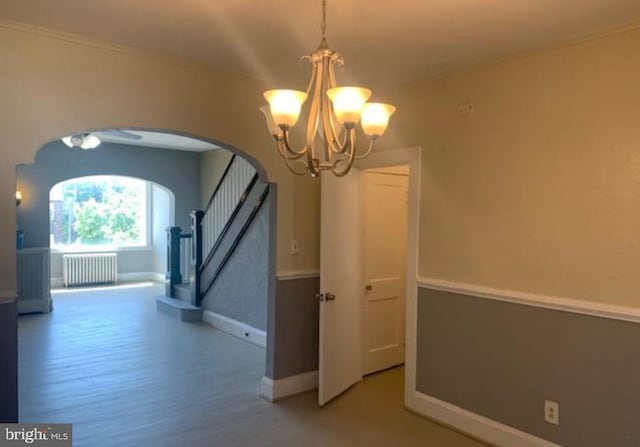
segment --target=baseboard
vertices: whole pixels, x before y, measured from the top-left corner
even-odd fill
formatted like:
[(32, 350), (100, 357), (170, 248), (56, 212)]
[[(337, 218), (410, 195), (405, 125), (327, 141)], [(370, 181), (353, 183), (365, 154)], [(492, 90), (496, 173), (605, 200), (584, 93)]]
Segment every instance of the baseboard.
[(261, 395), (265, 400), (272, 402), (291, 396), (316, 389), (318, 386), (318, 371), (310, 371), (310, 372), (275, 380), (269, 378), (265, 376), (262, 380)]
[[(153, 272), (135, 272), (131, 273), (118, 273), (117, 277), (118, 279), (118, 283), (128, 282), (143, 281), (149, 281), (164, 282), (166, 279), (164, 274)], [(60, 288), (64, 287), (64, 281), (62, 277), (52, 277), (50, 283), (52, 288)]]
[(118, 273), (117, 277), (118, 279), (118, 283), (124, 282), (145, 281), (165, 281), (165, 275), (154, 272), (134, 272), (132, 273)]
[(266, 347), (266, 332), (255, 328), (246, 324), (208, 310), (204, 310), (203, 315), (203, 321), (215, 328), (231, 335), (242, 339), (260, 347)]
[(454, 405), (416, 391), (409, 394), (408, 409), (480, 440), (488, 442), (493, 445), (504, 447), (562, 447), (559, 445), (551, 442), (463, 409)]
[(166, 274), (154, 272), (150, 272), (151, 280), (158, 282), (163, 282), (167, 281), (167, 279)]
[(317, 278), (321, 275), (318, 269), (305, 269), (301, 270), (281, 271), (276, 274), (278, 280), (291, 280), (313, 278)]
[(19, 299), (16, 301), (18, 314), (39, 313), (49, 313), (52, 309), (52, 302), (51, 297), (47, 299), (29, 300), (21, 300)]

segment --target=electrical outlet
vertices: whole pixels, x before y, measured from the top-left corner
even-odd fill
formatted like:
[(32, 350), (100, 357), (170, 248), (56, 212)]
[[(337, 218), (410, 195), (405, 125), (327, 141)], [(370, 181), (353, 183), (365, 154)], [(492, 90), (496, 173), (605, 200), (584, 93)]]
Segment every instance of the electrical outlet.
[(545, 421), (555, 425), (559, 425), (559, 404), (556, 402), (545, 400), (544, 405), (544, 415)]
[(464, 102), (466, 103), (459, 104), (458, 107), (458, 113), (463, 116), (468, 117), (474, 116), (473, 115), (475, 111), (475, 105), (471, 102)]
[(291, 242), (290, 249), (290, 253), (291, 255), (295, 255), (299, 254), (299, 244), (298, 240), (292, 240)]

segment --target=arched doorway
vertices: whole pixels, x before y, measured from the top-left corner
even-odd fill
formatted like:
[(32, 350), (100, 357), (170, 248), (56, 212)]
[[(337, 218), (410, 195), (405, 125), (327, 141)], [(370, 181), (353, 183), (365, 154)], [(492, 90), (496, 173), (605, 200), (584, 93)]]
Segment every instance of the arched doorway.
[[(26, 235), (25, 240), (29, 246), (48, 243), (51, 238), (49, 230), (46, 238), (38, 236), (30, 239), (30, 235), (36, 233), (36, 228), (49, 227), (49, 189), (62, 180), (81, 175), (121, 175), (145, 179), (170, 190), (173, 196), (175, 215), (175, 225), (188, 231), (190, 222), (186, 210), (201, 209), (210, 201), (205, 189), (216, 189), (215, 182), (211, 178), (203, 179), (203, 170), (208, 169), (204, 157), (211, 152), (160, 148), (147, 145), (123, 144), (105, 141), (96, 149), (88, 150), (67, 147), (58, 140), (45, 145), (37, 155), (34, 164), (18, 167), (18, 188), (24, 195), (23, 208), (19, 210), (19, 219)], [(268, 202), (261, 208), (262, 218), (262, 234), (266, 234), (264, 249), (264, 297), (264, 332), (268, 331), (266, 315), (269, 299), (273, 299), (274, 288), (275, 232), (269, 226), (275, 222), (275, 187), (269, 191)], [(37, 208), (44, 217), (37, 222), (24, 222), (30, 208)], [(239, 276), (228, 280), (226, 290), (243, 278)], [(265, 178), (263, 169), (259, 167), (254, 170), (261, 181)], [(35, 178), (50, 188), (34, 187)], [(256, 380), (256, 390), (258, 390), (263, 369)], [(126, 132), (140, 132), (128, 128)], [(221, 147), (213, 151), (225, 151)], [(221, 178), (225, 172), (219, 172)], [(47, 192), (41, 194), (40, 189)]]

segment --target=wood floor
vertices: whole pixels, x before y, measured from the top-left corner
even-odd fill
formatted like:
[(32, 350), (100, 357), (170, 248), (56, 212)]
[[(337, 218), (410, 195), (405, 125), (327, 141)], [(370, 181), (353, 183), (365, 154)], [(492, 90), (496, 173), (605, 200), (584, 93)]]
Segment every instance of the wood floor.
[(396, 369), (369, 377), (325, 408), (317, 408), (315, 392), (310, 392), (272, 405), (257, 396), (264, 369), (264, 350), (201, 324), (183, 323), (155, 311), (154, 296), (159, 292), (151, 285), (128, 288), (103, 289), (99, 291), (56, 294), (54, 298), (55, 311), (51, 314), (22, 316), (19, 323), (20, 417), (22, 422), (72, 422), (75, 447), (130, 446), (190, 446), (373, 446), (383, 445), (437, 447), (478, 447), (483, 445), (402, 409), (402, 369)]

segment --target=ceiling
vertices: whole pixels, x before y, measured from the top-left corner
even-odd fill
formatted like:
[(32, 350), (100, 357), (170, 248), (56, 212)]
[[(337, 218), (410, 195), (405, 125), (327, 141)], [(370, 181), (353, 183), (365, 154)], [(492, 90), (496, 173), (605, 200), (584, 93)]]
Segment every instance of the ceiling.
[[(391, 85), (464, 66), (491, 60), (624, 25), (640, 19), (640, 0), (393, 0), (328, 0), (328, 42), (345, 56), (347, 70), (338, 77), (340, 83), (357, 83), (374, 87)], [(298, 58), (313, 51), (319, 42), (320, 0), (55, 0), (1, 0), (0, 17), (100, 40), (152, 51), (221, 69), (266, 80), (274, 85), (295, 82), (291, 87), (304, 88), (308, 75), (299, 68)]]

